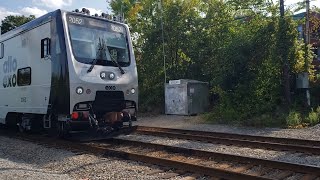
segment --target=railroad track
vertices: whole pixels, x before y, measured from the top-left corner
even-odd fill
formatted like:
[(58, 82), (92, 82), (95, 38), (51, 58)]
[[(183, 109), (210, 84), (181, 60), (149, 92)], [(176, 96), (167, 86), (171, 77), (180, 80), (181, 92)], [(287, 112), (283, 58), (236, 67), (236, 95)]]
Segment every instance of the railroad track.
[(298, 152), (307, 154), (320, 155), (320, 141), (307, 140), (287, 138), (281, 138), (261, 136), (248, 135), (236, 134), (224, 133), (214, 132), (198, 131), (190, 130), (174, 129), (153, 127), (137, 126), (135, 132), (135, 133), (147, 135), (159, 136), (164, 137), (181, 139), (197, 141), (220, 144), (229, 145), (233, 145), (243, 147), (257, 148), (262, 149), (282, 151), (287, 151)]
[[(22, 136), (16, 136), (16, 138), (29, 141), (49, 147), (51, 147), (70, 150), (74, 152), (84, 152), (99, 155), (103, 155), (122, 158), (166, 167), (174, 168), (174, 172), (181, 174), (185, 174), (190, 173), (210, 176), (219, 179), (284, 179), (290, 177), (294, 177), (297, 179), (320, 179), (320, 169), (319, 167), (276, 161), (245, 157), (234, 155), (219, 153), (204, 151), (193, 149), (169, 146), (124, 139), (119, 138), (115, 138), (107, 140), (101, 140), (93, 142), (73, 142), (55, 139), (56, 140), (42, 136), (24, 135)], [(135, 127), (137, 133), (141, 127)]]
[(285, 162), (261, 159), (228, 154), (204, 151), (195, 149), (176, 147), (165, 145), (156, 144), (118, 138), (115, 138), (104, 142), (108, 144), (112, 144), (112, 150), (108, 149), (108, 155), (115, 156), (127, 159), (165, 166), (166, 166), (199, 174), (202, 174), (225, 179), (284, 179), (288, 177), (294, 176), (300, 179), (315, 179), (320, 177), (320, 167), (310, 166)]

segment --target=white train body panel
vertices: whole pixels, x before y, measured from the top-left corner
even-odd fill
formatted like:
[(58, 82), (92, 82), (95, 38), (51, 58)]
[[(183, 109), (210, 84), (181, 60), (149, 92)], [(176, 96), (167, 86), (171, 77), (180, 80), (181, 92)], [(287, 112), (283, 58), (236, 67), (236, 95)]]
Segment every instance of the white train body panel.
[[(50, 93), (51, 79), (51, 63), (49, 59), (41, 58), (41, 39), (50, 38), (50, 23), (48, 22), (36, 28), (6, 40), (2, 42), (4, 46), (4, 56), (0, 61), (0, 66), (1, 68), (0, 75), (2, 82), (0, 88), (0, 120), (3, 124), (7, 113), (12, 112), (46, 114), (48, 107)], [(31, 67), (31, 84), (28, 86), (18, 86), (18, 70)]]
[[(79, 104), (83, 103), (89, 105), (96, 114), (102, 115), (107, 112), (116, 111), (134, 107), (134, 114), (137, 109), (138, 103), (138, 84), (137, 71), (129, 29), (126, 25), (119, 23), (96, 17), (86, 16), (82, 14), (57, 10), (34, 20), (5, 34), (0, 36), (0, 48), (4, 47), (3, 51), (0, 50), (0, 123), (6, 123), (6, 118), (8, 113), (31, 114), (37, 114), (41, 115), (52, 114), (61, 117), (70, 117), (73, 112), (78, 110)], [(117, 61), (122, 58), (124, 60), (118, 62), (118, 66), (108, 59), (107, 57), (98, 59), (97, 41), (100, 40), (100, 33), (102, 38), (106, 39), (109, 56), (116, 57)], [(27, 76), (17, 75), (23, 73), (28, 74), (31, 68), (31, 82), (28, 82)], [(79, 18), (83, 23), (78, 24), (73, 22), (74, 18)], [(81, 54), (88, 50), (92, 56), (88, 57)], [(84, 91), (80, 93), (76, 92), (79, 87)], [(93, 59), (97, 59), (96, 64), (93, 63)], [(82, 32), (84, 36), (79, 36)], [(82, 49), (76, 48), (82, 46)], [(107, 78), (111, 76), (111, 73), (113, 78)], [(92, 68), (90, 72), (88, 70)]]

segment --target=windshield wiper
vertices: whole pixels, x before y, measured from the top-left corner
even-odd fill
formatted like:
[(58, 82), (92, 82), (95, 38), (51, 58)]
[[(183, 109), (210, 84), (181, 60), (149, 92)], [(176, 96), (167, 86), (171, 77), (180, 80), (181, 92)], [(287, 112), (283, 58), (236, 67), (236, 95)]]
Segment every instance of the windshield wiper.
[[(118, 67), (122, 74), (125, 74), (125, 72), (121, 66), (120, 66), (118, 62), (111, 57), (111, 61)], [(110, 54), (110, 53), (109, 52), (109, 54)]]
[[(118, 67), (122, 74), (125, 74), (125, 72), (122, 67), (121, 67), (117, 61), (115, 61), (111, 56), (111, 61)], [(87, 73), (90, 73), (92, 71), (98, 60), (99, 59), (93, 59), (93, 60), (90, 67), (87, 71)]]
[(90, 73), (93, 69), (96, 64), (98, 59), (93, 59), (93, 60), (90, 67), (87, 71), (87, 73)]
[(108, 53), (110, 56), (111, 61), (118, 67), (121, 73), (121, 74), (125, 74), (125, 71), (123, 69), (115, 59), (114, 61), (114, 59), (111, 55), (108, 47), (106, 41), (105, 43), (106, 47), (105, 45), (107, 52), (108, 50)]
[[(101, 57), (105, 57), (105, 56), (104, 52), (107, 51), (110, 57), (110, 59), (108, 57), (107, 60), (110, 60), (118, 67), (121, 72), (121, 74), (125, 74), (125, 72), (121, 66), (119, 64), (111, 55), (106, 42), (105, 42), (103, 38), (99, 38), (99, 42), (97, 50), (98, 50), (97, 52), (97, 56), (101, 58), (99, 59), (104, 59)], [(94, 59), (92, 62), (92, 64), (90, 68), (89, 68), (87, 72), (90, 73), (97, 62), (97, 59)]]

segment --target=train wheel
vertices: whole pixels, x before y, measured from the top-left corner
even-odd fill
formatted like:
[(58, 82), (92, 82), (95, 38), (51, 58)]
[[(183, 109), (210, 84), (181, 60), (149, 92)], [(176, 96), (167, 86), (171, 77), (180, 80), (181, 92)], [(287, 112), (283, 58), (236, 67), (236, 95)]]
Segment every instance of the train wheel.
[(42, 127), (42, 116), (29, 114), (30, 115), (22, 115), (18, 116), (17, 120), (17, 124), (19, 132), (24, 133), (28, 132), (29, 133), (39, 133), (41, 132), (43, 128)]
[[(64, 121), (58, 121), (57, 117), (56, 116), (52, 114), (53, 115), (48, 116), (50, 119), (50, 125), (47, 132), (50, 137), (59, 138), (63, 138), (68, 137), (70, 133), (69, 134), (69, 129), (67, 123)], [(47, 124), (45, 121), (44, 124)]]
[(19, 114), (15, 113), (8, 113), (6, 117), (5, 123), (7, 128), (12, 130), (19, 131), (19, 124), (21, 120), (21, 116)]
[(61, 121), (57, 123), (57, 136), (60, 138), (66, 138), (70, 136), (69, 129), (67, 123), (63, 121)]
[(132, 121), (130, 120), (128, 125), (131, 129), (132, 125)]
[(18, 131), (21, 133), (25, 133), (26, 132), (24, 128), (21, 124), (18, 124)]
[(17, 122), (17, 128), (20, 133), (26, 133), (27, 131), (26, 126), (28, 125), (30, 129), (30, 124), (28, 119), (23, 118), (23, 115), (22, 115), (18, 117)]

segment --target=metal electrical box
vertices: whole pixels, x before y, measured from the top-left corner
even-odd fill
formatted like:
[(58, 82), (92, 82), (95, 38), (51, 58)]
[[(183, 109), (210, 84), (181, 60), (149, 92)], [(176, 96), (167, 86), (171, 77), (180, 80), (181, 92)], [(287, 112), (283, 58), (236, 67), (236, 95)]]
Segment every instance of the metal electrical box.
[(209, 90), (208, 83), (195, 80), (179, 79), (181, 80), (171, 80), (165, 87), (165, 114), (186, 115), (193, 115), (204, 112), (206, 111), (209, 105)]
[(296, 77), (296, 88), (300, 89), (304, 89), (309, 88), (309, 77), (308, 79), (309, 74), (307, 73), (298, 73)]

